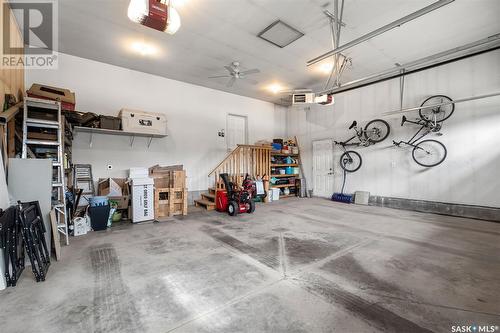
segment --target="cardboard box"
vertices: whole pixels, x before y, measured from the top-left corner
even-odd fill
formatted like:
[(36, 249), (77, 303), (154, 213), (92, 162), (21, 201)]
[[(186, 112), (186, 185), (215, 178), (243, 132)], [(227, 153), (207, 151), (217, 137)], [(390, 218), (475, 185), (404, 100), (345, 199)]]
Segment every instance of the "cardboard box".
[(116, 197), (118, 196), (122, 196), (122, 189), (120, 185), (112, 178), (109, 178), (105, 179), (100, 179), (98, 183), (98, 195), (101, 196), (112, 196)]
[(45, 85), (37, 84), (33, 84), (27, 92), (28, 96), (31, 97), (60, 101), (63, 109), (64, 110), (74, 111), (76, 102), (74, 93), (67, 89), (53, 87)]
[(109, 197), (108, 198), (109, 200), (117, 203), (117, 209), (128, 209), (128, 208), (130, 205), (130, 195), (125, 195), (127, 196)]
[(131, 180), (132, 194), (132, 214), (131, 218), (133, 223), (151, 220), (155, 219), (154, 218), (154, 200), (153, 179), (149, 178), (135, 178)]
[[(108, 196), (108, 199), (117, 202), (118, 206), (117, 209), (127, 209), (130, 205), (130, 194), (129, 185), (126, 178), (109, 178), (107, 179), (99, 179), (98, 186), (98, 195)], [(110, 194), (109, 193), (109, 187), (105, 187), (112, 183), (116, 190), (116, 186), (120, 187), (121, 191), (121, 195)]]

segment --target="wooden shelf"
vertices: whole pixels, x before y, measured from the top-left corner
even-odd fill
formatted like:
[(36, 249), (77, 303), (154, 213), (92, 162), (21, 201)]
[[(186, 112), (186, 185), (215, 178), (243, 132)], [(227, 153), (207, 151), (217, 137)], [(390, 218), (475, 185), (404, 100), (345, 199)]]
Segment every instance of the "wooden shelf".
[(274, 167), (288, 167), (286, 166), (294, 167), (298, 167), (298, 164), (271, 164), (271, 168)]
[(276, 175), (271, 175), (271, 177), (279, 178), (290, 177), (297, 177), (300, 175), (298, 174), (274, 174)]
[(275, 188), (280, 188), (293, 187), (297, 187), (293, 184), (287, 184), (275, 185), (271, 184), (270, 187)]

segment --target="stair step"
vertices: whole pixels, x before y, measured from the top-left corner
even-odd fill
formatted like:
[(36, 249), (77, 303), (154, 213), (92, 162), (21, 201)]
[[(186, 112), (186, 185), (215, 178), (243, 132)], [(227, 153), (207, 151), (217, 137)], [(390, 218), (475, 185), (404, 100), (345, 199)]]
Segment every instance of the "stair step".
[(198, 206), (202, 206), (204, 207), (208, 210), (214, 210), (215, 208), (215, 203), (207, 200), (201, 199), (199, 200), (195, 200), (195, 206), (200, 207)]
[(208, 193), (210, 194), (201, 194), (202, 198), (207, 200), (210, 201), (215, 202), (215, 194), (214, 194)]

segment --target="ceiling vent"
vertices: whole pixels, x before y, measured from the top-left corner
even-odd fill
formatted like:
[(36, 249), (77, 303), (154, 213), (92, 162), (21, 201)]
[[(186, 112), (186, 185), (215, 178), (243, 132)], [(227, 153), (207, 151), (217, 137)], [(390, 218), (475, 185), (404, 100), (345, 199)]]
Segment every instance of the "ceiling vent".
[(293, 94), (292, 99), (292, 104), (310, 104), (314, 103), (314, 99), (315, 95), (314, 93), (300, 93), (298, 94)]
[(283, 48), (302, 37), (305, 34), (285, 23), (280, 20), (276, 21), (262, 31), (257, 36), (269, 42), (278, 47)]

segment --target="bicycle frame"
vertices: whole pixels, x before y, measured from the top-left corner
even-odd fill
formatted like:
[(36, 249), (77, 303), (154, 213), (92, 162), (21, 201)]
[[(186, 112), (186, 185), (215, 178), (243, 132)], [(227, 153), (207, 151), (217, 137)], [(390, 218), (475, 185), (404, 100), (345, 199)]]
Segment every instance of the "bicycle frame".
[[(398, 146), (403, 143), (410, 146), (415, 147), (415, 143), (430, 133), (430, 131), (427, 127), (426, 125), (421, 125), (420, 129), (418, 130), (412, 138), (407, 141), (399, 141), (396, 145)], [(427, 128), (427, 130), (418, 137), (417, 136), (421, 133), (424, 128)], [(419, 124), (416, 122), (408, 121), (415, 124)]]
[(429, 134), (432, 130), (432, 129), (437, 127), (438, 126), (436, 122), (435, 121), (420, 119), (418, 121), (414, 121), (408, 120), (404, 117), (403, 124), (406, 122), (421, 126), (415, 134), (407, 141), (398, 141), (400, 142), (393, 141), (394, 145), (398, 146), (398, 148), (401, 144), (405, 144), (410, 146), (415, 147), (416, 142), (417, 142)]
[[(355, 146), (366, 145), (366, 143), (370, 141), (368, 139), (363, 138), (364, 131), (361, 127), (361, 129), (358, 128), (357, 124), (353, 126), (349, 129), (353, 129), (356, 133), (357, 134), (353, 136), (347, 140), (343, 142), (339, 142), (337, 143), (346, 146)], [(349, 143), (353, 140), (357, 138), (360, 142), (355, 142)], [(344, 147), (344, 151), (345, 151), (345, 147)]]
[(343, 142), (339, 142), (340, 145), (344, 147), (343, 148), (345, 151), (345, 146), (358, 146), (362, 143), (361, 142), (357, 142), (349, 143), (350, 142), (354, 139), (357, 138), (359, 139), (359, 135), (358, 134), (354, 136), (353, 136), (349, 139)]

